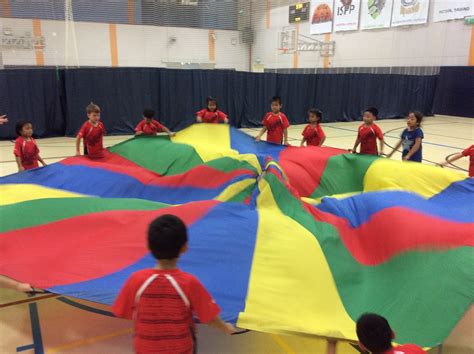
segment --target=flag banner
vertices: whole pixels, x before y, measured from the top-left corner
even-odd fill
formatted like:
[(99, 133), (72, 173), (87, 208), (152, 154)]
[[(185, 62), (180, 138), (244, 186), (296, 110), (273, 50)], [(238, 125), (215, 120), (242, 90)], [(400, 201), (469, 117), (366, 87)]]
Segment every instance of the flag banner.
[(393, 0), (362, 0), (361, 13), (361, 24), (360, 29), (365, 30), (385, 28), (389, 28), (390, 26), (392, 12)]

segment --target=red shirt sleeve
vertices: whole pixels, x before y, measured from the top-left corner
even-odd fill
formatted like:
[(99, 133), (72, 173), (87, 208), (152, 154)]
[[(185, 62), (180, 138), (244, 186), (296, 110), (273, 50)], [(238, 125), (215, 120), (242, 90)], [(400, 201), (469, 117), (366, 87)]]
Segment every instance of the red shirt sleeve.
[(101, 122), (99, 123), (101, 128), (101, 129), (103, 133), (103, 135), (106, 135), (107, 132), (106, 131), (105, 125)]
[(136, 126), (135, 131), (136, 132), (138, 132), (143, 131), (143, 127), (145, 123), (144, 120), (141, 120), (139, 124)]
[(262, 124), (263, 125), (268, 128), (271, 126), (269, 119), (267, 119), (269, 114), (268, 113), (263, 117)]
[(189, 299), (193, 313), (195, 313), (201, 323), (205, 324), (213, 320), (218, 316), (221, 311), (220, 307), (216, 303), (215, 301), (209, 293), (197, 278), (193, 277), (192, 282), (190, 285), (190, 290)]
[(133, 274), (127, 281), (121, 290), (112, 307), (112, 311), (116, 317), (128, 319), (132, 319), (135, 306), (135, 298), (138, 288), (141, 284), (138, 280), (137, 274)]
[(285, 114), (281, 114), (282, 122), (282, 127), (283, 129), (287, 129), (290, 125), (287, 117)]
[(198, 116), (202, 118), (204, 117), (206, 110), (207, 109), (203, 109), (201, 110), (197, 112), (196, 111), (196, 116)]
[(321, 126), (318, 123), (317, 128), (320, 139), (322, 139), (326, 137), (326, 136)]
[(226, 118), (227, 120), (227, 115), (223, 112), (218, 110), (217, 112), (219, 121), (224, 122), (225, 120)]
[(474, 149), (474, 145), (472, 145), (466, 149), (463, 152), (462, 150), (462, 155), (465, 156), (469, 156), (471, 155), (471, 151)]
[(357, 139), (361, 139), (361, 127), (362, 127), (361, 125), (358, 129)]
[(78, 136), (83, 137), (85, 136), (86, 132), (87, 122), (83, 124), (78, 133)]
[(14, 155), (21, 158), (22, 156), (22, 146), (23, 140), (19, 138), (17, 138), (15, 142), (14, 149)]
[(153, 120), (153, 124), (156, 126), (157, 130), (157, 131), (162, 132), (164, 131), (164, 126), (162, 124), (155, 120)]
[(379, 140), (383, 140), (383, 133), (379, 126), (377, 125), (375, 125), (375, 131), (376, 135)]
[(304, 129), (301, 135), (305, 138), (306, 138), (306, 134), (308, 130), (308, 124)]

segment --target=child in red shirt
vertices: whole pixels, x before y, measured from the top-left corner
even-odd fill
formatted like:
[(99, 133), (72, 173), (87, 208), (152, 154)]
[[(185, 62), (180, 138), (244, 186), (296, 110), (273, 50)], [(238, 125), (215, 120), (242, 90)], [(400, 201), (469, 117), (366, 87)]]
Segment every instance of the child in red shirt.
[(148, 231), (148, 247), (158, 262), (154, 269), (146, 269), (136, 272), (129, 278), (119, 294), (112, 308), (114, 314), (118, 317), (133, 319), (135, 332), (134, 345), (136, 353), (191, 354), (195, 348), (195, 329), (193, 319), (193, 314), (197, 316), (201, 323), (207, 324), (221, 330), (228, 335), (236, 332), (235, 326), (224, 322), (219, 318), (220, 309), (208, 292), (196, 277), (177, 268), (178, 258), (188, 250), (187, 230), (185, 224), (177, 217), (173, 215), (163, 215), (154, 220), (150, 225)]
[(217, 100), (211, 97), (207, 97), (206, 100), (207, 108), (201, 110), (196, 113), (196, 121), (199, 123), (215, 123), (213, 124), (222, 123), (229, 123), (228, 116), (223, 112), (218, 109)]
[(377, 139), (379, 139), (380, 145), (380, 154), (383, 155), (384, 154), (383, 150), (384, 146), (383, 141), (383, 134), (381, 130), (374, 122), (378, 117), (378, 110), (374, 107), (370, 107), (364, 111), (363, 119), (364, 123), (359, 127), (358, 132), (357, 138), (353, 147), (352, 152), (355, 153), (359, 144), (361, 145), (360, 152), (361, 154), (378, 155), (377, 146)]
[(172, 132), (166, 127), (154, 119), (155, 112), (150, 109), (145, 109), (143, 113), (143, 120), (139, 123), (135, 129), (135, 135), (155, 135), (159, 132), (165, 132), (171, 137), (177, 135), (173, 132)]
[(38, 161), (42, 163), (43, 167), (47, 165), (40, 156), (39, 153), (40, 151), (36, 143), (35, 139), (32, 138), (33, 132), (32, 123), (27, 121), (22, 121), (17, 123), (16, 128), (16, 132), (19, 137), (15, 140), (14, 153), (18, 167), (19, 172), (26, 170), (34, 169), (39, 167)]
[(267, 132), (267, 137), (266, 141), (278, 144), (288, 145), (288, 134), (287, 130), (290, 125), (288, 119), (285, 114), (281, 112), (282, 105), (281, 98), (277, 96), (272, 98), (271, 106), (272, 112), (268, 112), (264, 117), (262, 123), (263, 127), (257, 136), (256, 141), (260, 141), (264, 133)]
[(320, 125), (322, 118), (322, 112), (319, 110), (313, 108), (308, 111), (309, 119), (310, 124), (307, 125), (302, 133), (303, 137), (301, 142), (301, 146), (304, 146), (305, 141), (307, 146), (322, 146), (326, 138), (325, 134)]
[(443, 167), (463, 157), (465, 157), (469, 156), (470, 161), (469, 168), (469, 177), (474, 177), (474, 145), (471, 145), (471, 146), (465, 149), (465, 150), (450, 157), (444, 162), (439, 164)]
[(100, 120), (100, 115), (101, 111), (99, 107), (92, 102), (86, 107), (86, 112), (88, 117), (88, 121), (84, 123), (79, 132), (76, 139), (76, 155), (80, 156), (80, 143), (83, 138), (84, 140), (84, 154), (93, 159), (101, 158), (104, 156), (103, 137), (106, 133), (105, 127)]
[(359, 341), (359, 347), (364, 351), (368, 351), (373, 354), (421, 354), (426, 352), (423, 349), (413, 344), (407, 344), (395, 347), (392, 346), (392, 340), (395, 339), (395, 335), (388, 322), (385, 318), (376, 314), (367, 313), (361, 316), (357, 321), (356, 330)]

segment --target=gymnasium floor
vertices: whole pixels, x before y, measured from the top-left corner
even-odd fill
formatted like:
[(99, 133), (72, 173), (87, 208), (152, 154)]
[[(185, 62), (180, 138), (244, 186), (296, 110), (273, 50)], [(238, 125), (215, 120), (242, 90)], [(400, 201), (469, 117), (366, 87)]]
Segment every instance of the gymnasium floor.
[[(6, 290), (0, 290), (0, 353), (13, 353), (17, 352), (34, 353), (132, 353), (131, 322), (108, 317), (106, 307), (92, 303), (50, 295), (38, 295), (32, 298)], [(271, 335), (253, 332), (231, 337), (225, 337), (211, 329), (199, 325), (199, 340), (200, 353), (266, 354), (325, 353), (326, 341), (315, 338)], [(443, 161), (446, 156), (456, 153), (474, 143), (474, 119), (455, 117), (437, 116), (427, 118), (423, 125), (425, 137), (423, 144), (423, 155), (427, 164)], [(443, 354), (461, 354), (474, 353), (474, 311), (472, 307), (450, 336), (444, 345)], [(322, 124), (327, 136), (326, 145), (348, 149), (353, 146), (359, 122)], [(43, 158), (48, 163), (52, 163), (74, 154), (74, 138), (52, 138), (37, 140)], [(0, 175), (4, 176), (17, 171), (12, 152), (13, 143), (9, 141), (0, 141)], [(384, 120), (377, 122), (385, 133), (386, 143), (393, 146), (405, 125), (405, 120)], [(288, 131), (291, 145), (299, 145), (303, 126), (292, 126)], [(129, 136), (112, 136), (105, 138), (105, 145), (110, 146), (129, 138)], [(358, 353), (346, 343), (339, 343), (337, 354)], [(469, 161), (465, 158), (455, 163), (458, 168), (466, 170)], [(256, 135), (259, 129), (243, 129), (252, 135)], [(396, 153), (392, 158), (401, 159), (400, 154)], [(386, 152), (392, 150), (386, 146)]]

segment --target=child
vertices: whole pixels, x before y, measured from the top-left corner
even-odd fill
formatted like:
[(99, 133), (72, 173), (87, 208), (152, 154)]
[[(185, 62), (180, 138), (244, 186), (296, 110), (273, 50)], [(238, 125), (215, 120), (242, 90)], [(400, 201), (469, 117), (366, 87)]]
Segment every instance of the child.
[(267, 137), (266, 141), (278, 144), (288, 145), (288, 132), (289, 122), (285, 114), (281, 112), (282, 105), (281, 98), (277, 96), (272, 98), (271, 105), (272, 112), (268, 112), (264, 117), (262, 123), (263, 127), (257, 136), (256, 141), (260, 141), (263, 135), (267, 130)]
[(165, 132), (171, 137), (177, 135), (173, 132), (172, 132), (166, 127), (154, 119), (155, 112), (150, 109), (145, 109), (143, 113), (143, 120), (139, 123), (135, 129), (136, 135), (155, 135), (159, 132)]
[(0, 125), (8, 123), (8, 120), (7, 115), (1, 115), (0, 118)]
[(384, 317), (374, 314), (367, 313), (361, 316), (357, 322), (356, 329), (360, 348), (364, 351), (368, 351), (373, 354), (417, 354), (426, 353), (421, 348), (413, 344), (407, 344), (395, 347), (392, 346), (392, 340), (395, 339), (395, 334), (390, 327), (388, 322)]
[(442, 163), (440, 163), (440, 166), (447, 166), (448, 164), (453, 162), (463, 157), (465, 157), (469, 156), (470, 160), (469, 169), (469, 177), (474, 177), (474, 145), (471, 145), (471, 146), (467, 148), (463, 151), (452, 156)]
[(118, 317), (134, 320), (135, 335), (134, 340), (135, 353), (193, 353), (195, 333), (193, 314), (197, 316), (201, 323), (205, 323), (222, 331), (227, 334), (232, 334), (237, 331), (231, 324), (225, 323), (219, 318), (220, 308), (197, 278), (178, 269), (177, 264), (179, 257), (188, 250), (187, 230), (185, 224), (177, 217), (173, 215), (163, 215), (154, 220), (150, 225), (148, 231), (148, 247), (153, 255), (157, 260), (157, 266), (153, 269), (146, 269), (133, 273), (122, 289), (113, 306), (113, 313)]
[(211, 97), (206, 97), (207, 108), (201, 110), (196, 113), (196, 121), (199, 123), (215, 123), (215, 124), (223, 122), (224, 123), (229, 123), (228, 117), (225, 113), (219, 110), (218, 109), (217, 100)]
[(81, 139), (84, 139), (84, 154), (93, 159), (104, 157), (103, 136), (107, 133), (102, 122), (100, 122), (100, 115), (101, 111), (99, 107), (92, 102), (86, 107), (86, 110), (88, 121), (84, 123), (79, 132), (76, 139), (76, 155), (80, 156), (80, 145)]
[(18, 167), (19, 172), (32, 169), (39, 167), (38, 161), (42, 163), (43, 167), (47, 165), (39, 155), (40, 150), (36, 144), (36, 142), (32, 137), (33, 131), (32, 127), (32, 123), (28, 121), (21, 121), (16, 124), (16, 132), (18, 136), (15, 142), (14, 153)]
[(380, 128), (374, 122), (378, 117), (378, 109), (374, 107), (370, 107), (365, 110), (363, 115), (363, 119), (364, 123), (358, 129), (358, 134), (352, 152), (355, 153), (359, 144), (361, 145), (360, 150), (360, 154), (378, 155), (377, 146), (377, 139), (379, 139), (380, 147), (380, 154), (383, 155), (384, 144), (383, 143), (383, 134)]
[(21, 283), (15, 280), (10, 278), (3, 275), (0, 275), (0, 288), (10, 289), (15, 290), (19, 292), (23, 292), (26, 293), (34, 291), (34, 290), (30, 284), (26, 283)]
[(409, 113), (407, 120), (407, 124), (408, 128), (403, 131), (401, 135), (401, 139), (396, 145), (388, 156), (391, 157), (396, 150), (401, 146), (403, 146), (402, 157), (402, 161), (407, 161), (422, 162), (422, 140), (424, 137), (423, 131), (420, 127), (423, 119), (423, 115), (419, 111), (414, 111)]
[(309, 119), (310, 124), (307, 125), (302, 133), (303, 137), (301, 143), (302, 147), (306, 141), (306, 146), (322, 146), (326, 138), (325, 134), (320, 125), (322, 117), (322, 112), (319, 110), (313, 108), (308, 111)]

